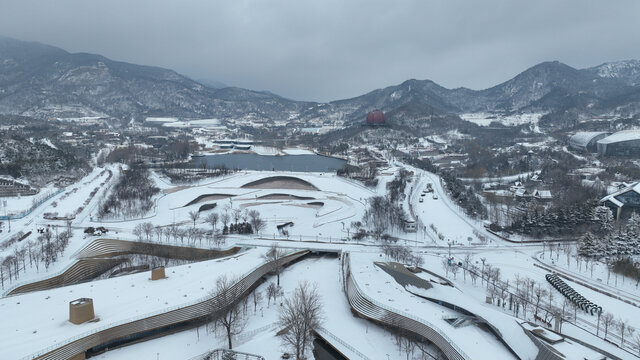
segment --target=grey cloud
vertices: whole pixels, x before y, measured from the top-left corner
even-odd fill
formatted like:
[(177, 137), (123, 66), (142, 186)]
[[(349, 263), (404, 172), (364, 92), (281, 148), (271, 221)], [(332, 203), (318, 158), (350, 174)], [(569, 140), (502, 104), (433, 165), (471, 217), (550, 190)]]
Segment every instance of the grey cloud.
[(558, 60), (575, 67), (595, 66), (603, 62), (640, 57), (640, 27), (635, 18), (640, 12), (640, 2), (633, 0), (611, 2), (574, 0), (568, 1), (457, 1), (453, 0), (346, 1), (332, 0), (294, 1), (179, 1), (157, 0), (123, 1), (58, 0), (54, 1), (2, 0), (0, 4), (0, 34), (20, 39), (37, 41), (61, 47), (69, 51), (98, 53), (116, 60), (167, 67), (197, 79), (209, 79), (256, 90), (268, 90), (293, 99), (326, 101), (360, 95), (376, 88), (399, 83), (409, 78), (431, 79), (447, 87), (463, 86), (478, 89), (494, 85), (541, 61)]

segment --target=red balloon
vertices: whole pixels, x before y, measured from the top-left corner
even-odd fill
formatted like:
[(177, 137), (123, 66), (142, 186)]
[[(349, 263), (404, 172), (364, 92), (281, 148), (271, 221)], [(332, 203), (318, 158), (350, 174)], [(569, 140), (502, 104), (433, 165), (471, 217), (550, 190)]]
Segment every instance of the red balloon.
[(385, 120), (386, 120), (384, 115), (382, 111), (378, 110), (374, 110), (374, 111), (369, 112), (366, 118), (366, 124), (371, 125), (384, 124)]

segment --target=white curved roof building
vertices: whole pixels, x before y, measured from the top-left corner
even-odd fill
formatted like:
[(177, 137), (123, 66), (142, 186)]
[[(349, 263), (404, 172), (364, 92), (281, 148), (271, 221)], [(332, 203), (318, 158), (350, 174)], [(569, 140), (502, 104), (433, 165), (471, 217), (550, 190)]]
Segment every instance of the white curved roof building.
[(572, 149), (580, 151), (591, 152), (597, 152), (597, 141), (602, 139), (606, 137), (612, 133), (606, 132), (578, 132), (569, 138), (569, 145)]
[(626, 131), (621, 131), (597, 141), (597, 152), (602, 155), (619, 156), (640, 156), (640, 130), (624, 130)]

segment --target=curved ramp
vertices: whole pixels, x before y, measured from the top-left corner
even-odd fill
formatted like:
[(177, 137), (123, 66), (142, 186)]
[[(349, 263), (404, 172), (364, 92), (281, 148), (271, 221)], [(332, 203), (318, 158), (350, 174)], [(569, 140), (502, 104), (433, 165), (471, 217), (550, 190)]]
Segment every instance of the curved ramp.
[(426, 321), (418, 318), (413, 318), (408, 314), (404, 315), (382, 304), (376, 302), (361, 291), (350, 272), (350, 262), (348, 253), (344, 253), (347, 264), (346, 280), (345, 281), (348, 300), (353, 311), (363, 317), (385, 325), (404, 329), (420, 336), (428, 340), (441, 350), (448, 360), (465, 360), (470, 358), (446, 336)]
[(315, 200), (315, 198), (311, 197), (300, 196), (291, 194), (281, 193), (272, 193), (270, 194), (264, 195), (257, 197), (257, 199), (268, 200)]
[(301, 179), (297, 177), (287, 176), (273, 176), (269, 177), (266, 177), (246, 184), (241, 187), (244, 188), (271, 189), (287, 189), (310, 190), (319, 190), (316, 186), (305, 180)]
[[(265, 263), (248, 273), (232, 286), (227, 293), (217, 295), (213, 297), (206, 297), (172, 310), (147, 316), (131, 321), (127, 321), (116, 325), (89, 331), (88, 333), (74, 337), (61, 344), (57, 344), (52, 348), (43, 350), (30, 356), (33, 359), (47, 359), (56, 360), (71, 359), (77, 356), (82, 356), (87, 350), (102, 347), (106, 349), (124, 344), (130, 341), (138, 341), (151, 336), (157, 336), (164, 331), (168, 332), (181, 326), (188, 326), (190, 322), (204, 321), (214, 313), (224, 311), (247, 294), (261, 281), (262, 277), (273, 271), (277, 267), (274, 261)], [(309, 250), (303, 250), (288, 255), (278, 260), (281, 265), (286, 265), (307, 254)], [(224, 303), (221, 299), (232, 299), (232, 302)]]
[(5, 296), (35, 291), (45, 290), (78, 283), (92, 279), (128, 260), (120, 258), (111, 258), (119, 255), (142, 254), (184, 260), (207, 260), (232, 255), (240, 251), (241, 247), (234, 247), (224, 250), (201, 249), (160, 244), (136, 242), (111, 239), (95, 239), (75, 255), (80, 259), (56, 275), (40, 280), (17, 285), (5, 292)]
[(183, 207), (187, 207), (194, 204), (201, 202), (212, 201), (224, 199), (229, 198), (234, 196), (236, 195), (226, 194), (219, 194), (215, 193), (213, 194), (204, 194), (200, 195), (183, 206)]
[[(346, 278), (345, 282), (348, 300), (354, 312), (364, 317), (379, 323), (396, 327), (409, 331), (422, 337), (431, 342), (442, 351), (448, 360), (470, 359), (459, 347), (457, 347), (449, 337), (427, 321), (384, 305), (369, 297), (360, 289), (350, 272), (350, 261), (348, 253), (344, 253), (346, 266), (345, 274)], [(562, 356), (550, 349), (538, 339), (520, 325), (519, 326), (535, 346), (538, 350), (535, 360), (563, 360)], [(485, 324), (489, 326), (498, 337), (502, 337), (500, 331), (484, 319), (480, 318)], [(519, 359), (525, 359), (520, 354), (502, 339), (501, 340)], [(415, 295), (425, 298), (421, 295)]]
[(13, 295), (17, 294), (50, 289), (78, 283), (95, 278), (116, 266), (127, 261), (127, 259), (118, 258), (116, 259), (81, 259), (77, 261), (57, 275), (45, 279), (24, 284), (11, 289), (4, 294), (6, 295)]
[(76, 257), (81, 258), (111, 257), (119, 255), (134, 254), (141, 254), (185, 260), (202, 260), (228, 256), (236, 253), (242, 248), (238, 247), (233, 247), (224, 250), (206, 249), (151, 243), (101, 238), (103, 239), (96, 239), (76, 254)]

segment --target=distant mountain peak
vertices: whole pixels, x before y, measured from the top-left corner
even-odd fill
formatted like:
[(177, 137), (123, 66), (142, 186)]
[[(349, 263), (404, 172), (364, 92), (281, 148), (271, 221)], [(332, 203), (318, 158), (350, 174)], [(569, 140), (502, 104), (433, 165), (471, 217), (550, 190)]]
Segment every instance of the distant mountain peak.
[(626, 83), (633, 86), (640, 84), (640, 60), (631, 59), (633, 60), (627, 60), (611, 62), (607, 62), (592, 68), (586, 69), (586, 70), (596, 74), (602, 78), (621, 79)]

